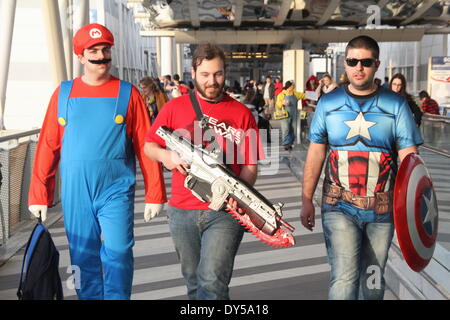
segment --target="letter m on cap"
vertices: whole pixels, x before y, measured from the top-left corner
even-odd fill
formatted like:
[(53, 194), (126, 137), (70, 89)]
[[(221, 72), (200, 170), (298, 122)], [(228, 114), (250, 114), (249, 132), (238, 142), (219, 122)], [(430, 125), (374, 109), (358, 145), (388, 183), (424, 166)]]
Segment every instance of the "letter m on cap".
[(92, 29), (91, 29), (89, 33), (91, 37), (91, 38), (95, 39), (100, 38), (102, 37), (102, 33), (99, 29), (95, 28), (94, 28)]

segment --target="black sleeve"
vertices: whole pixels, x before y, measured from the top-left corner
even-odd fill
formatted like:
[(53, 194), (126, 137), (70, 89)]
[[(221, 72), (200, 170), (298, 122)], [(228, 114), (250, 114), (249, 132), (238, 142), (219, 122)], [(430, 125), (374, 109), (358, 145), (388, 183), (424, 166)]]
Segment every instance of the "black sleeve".
[(421, 125), (421, 121), (422, 117), (423, 114), (421, 110), (413, 100), (409, 100), (408, 103), (411, 110), (414, 116), (415, 121), (418, 127), (419, 126)]

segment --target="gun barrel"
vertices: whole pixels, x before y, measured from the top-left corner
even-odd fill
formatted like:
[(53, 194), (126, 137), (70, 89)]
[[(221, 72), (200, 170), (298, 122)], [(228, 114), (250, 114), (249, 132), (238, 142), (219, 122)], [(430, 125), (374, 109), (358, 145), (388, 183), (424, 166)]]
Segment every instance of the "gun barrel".
[(281, 217), (277, 215), (276, 218), (277, 222), (279, 222), (281, 224), (287, 229), (291, 232), (294, 232), (295, 228), (291, 225), (282, 219)]

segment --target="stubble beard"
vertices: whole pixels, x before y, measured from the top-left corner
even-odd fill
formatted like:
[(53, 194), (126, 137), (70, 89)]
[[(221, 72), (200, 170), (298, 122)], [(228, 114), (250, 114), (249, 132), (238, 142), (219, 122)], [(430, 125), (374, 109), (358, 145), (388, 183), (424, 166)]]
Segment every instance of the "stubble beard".
[(374, 83), (374, 79), (373, 76), (370, 80), (370, 78), (366, 81), (362, 83), (358, 84), (352, 79), (349, 79), (350, 83), (352, 86), (354, 88), (359, 91), (367, 91), (373, 89), (375, 84)]
[[(219, 84), (210, 86), (204, 88), (198, 83), (196, 79), (194, 79), (194, 84), (196, 89), (201, 95), (203, 97), (207, 100), (212, 101), (217, 101), (222, 95), (224, 84), (220, 85)], [(218, 89), (215, 94), (210, 94), (206, 93), (206, 89), (210, 88), (212, 87)]]

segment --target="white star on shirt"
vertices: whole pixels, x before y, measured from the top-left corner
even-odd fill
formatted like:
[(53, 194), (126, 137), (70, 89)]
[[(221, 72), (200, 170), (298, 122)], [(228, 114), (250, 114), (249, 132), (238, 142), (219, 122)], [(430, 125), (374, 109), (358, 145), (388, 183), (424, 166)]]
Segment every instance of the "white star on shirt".
[(433, 233), (434, 223), (435, 219), (437, 215), (435, 202), (435, 198), (433, 192), (431, 193), (431, 197), (429, 200), (424, 194), (423, 196), (425, 203), (428, 209), (427, 215), (425, 216), (424, 223), (431, 222), (432, 231)]
[(346, 125), (350, 127), (350, 129), (346, 138), (347, 140), (356, 136), (361, 136), (368, 139), (368, 140), (372, 140), (368, 129), (376, 124), (376, 122), (366, 121), (364, 117), (362, 112), (360, 112), (356, 118), (355, 120), (345, 121), (344, 122)]

